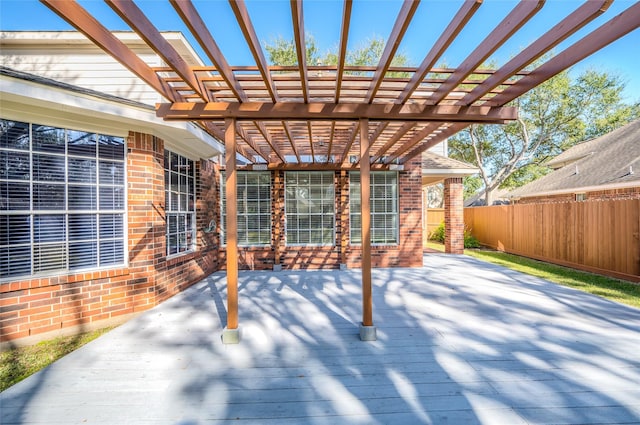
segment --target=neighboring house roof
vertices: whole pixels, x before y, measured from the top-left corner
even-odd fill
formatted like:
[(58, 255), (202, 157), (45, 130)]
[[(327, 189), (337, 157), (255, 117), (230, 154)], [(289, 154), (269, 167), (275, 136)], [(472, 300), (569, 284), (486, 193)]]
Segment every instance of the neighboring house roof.
[(590, 191), (640, 186), (640, 119), (597, 138), (577, 145), (555, 158), (549, 163), (563, 166), (547, 175), (513, 191), (508, 194), (508, 198), (518, 198), (566, 193), (574, 193)]
[(422, 181), (423, 185), (428, 185), (436, 183), (446, 178), (463, 177), (475, 174), (479, 171), (476, 167), (467, 163), (427, 151), (422, 154)]
[(562, 167), (592, 154), (596, 151), (598, 143), (600, 142), (600, 138), (596, 138), (578, 144), (566, 150), (560, 154), (546, 162), (545, 165), (546, 165), (553, 169), (558, 169)]
[[(485, 197), (484, 191), (481, 191), (464, 200), (464, 207), (481, 206), (486, 206)], [(495, 189), (492, 193), (493, 203), (494, 205), (499, 204), (503, 204), (508, 203), (507, 195), (510, 191), (507, 189)]]

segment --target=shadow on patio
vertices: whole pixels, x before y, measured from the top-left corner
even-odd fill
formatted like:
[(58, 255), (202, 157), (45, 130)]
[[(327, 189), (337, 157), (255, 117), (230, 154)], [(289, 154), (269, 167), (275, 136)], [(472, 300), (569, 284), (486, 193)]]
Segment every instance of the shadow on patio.
[[(360, 271), (239, 272), (241, 344), (224, 346), (219, 340), (226, 319), (225, 274), (219, 272), (85, 347), (2, 394), (2, 423), (139, 423), (195, 425), (204, 423), (317, 424), (403, 424), (640, 423), (640, 311), (462, 256), (429, 254), (422, 269), (374, 269), (374, 321), (378, 329), (378, 341), (365, 343), (358, 340), (358, 323), (361, 314)], [(29, 390), (33, 385), (39, 385), (37, 393)]]

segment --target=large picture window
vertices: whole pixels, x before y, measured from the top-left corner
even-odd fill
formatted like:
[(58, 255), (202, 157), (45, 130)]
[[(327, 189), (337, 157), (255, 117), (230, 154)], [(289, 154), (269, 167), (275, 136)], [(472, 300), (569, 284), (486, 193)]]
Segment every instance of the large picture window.
[[(370, 173), (371, 244), (399, 244), (398, 231), (399, 227), (398, 214), (398, 177), (397, 172), (376, 171)], [(361, 185), (359, 172), (350, 172), (350, 239), (352, 244), (362, 244), (361, 204)]]
[(124, 227), (126, 206), (125, 179), (125, 142), (123, 138), (61, 128), (0, 119), (0, 279), (74, 271), (107, 266), (125, 264)]
[[(237, 171), (237, 241), (239, 246), (265, 246), (271, 244), (271, 172)], [(222, 227), (222, 243), (226, 244), (226, 184), (225, 175), (223, 172), (221, 189)]]
[(286, 172), (285, 177), (285, 201), (286, 223), (286, 239), (288, 245), (333, 245), (335, 238), (335, 211), (334, 172)]
[(190, 251), (194, 249), (196, 216), (195, 211), (195, 166), (194, 161), (171, 151), (165, 149), (164, 154), (166, 233), (166, 239), (167, 255), (173, 255)]

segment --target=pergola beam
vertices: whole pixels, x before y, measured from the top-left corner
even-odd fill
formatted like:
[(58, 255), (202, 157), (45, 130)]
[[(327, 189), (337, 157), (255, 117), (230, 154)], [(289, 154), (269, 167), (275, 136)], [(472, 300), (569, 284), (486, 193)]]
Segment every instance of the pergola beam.
[(254, 124), (260, 133), (267, 142), (274, 152), (282, 162), (285, 162), (285, 159), (277, 145), (273, 140), (265, 126), (264, 122), (260, 121), (254, 121)]
[(348, 154), (358, 134), (359, 126), (357, 123), (353, 127), (350, 135), (348, 139), (347, 138), (347, 143), (339, 161), (338, 160), (338, 164), (343, 164), (348, 158)]
[(396, 143), (412, 128), (415, 126), (410, 122), (408, 123), (404, 123), (396, 132), (387, 142), (383, 147), (379, 149), (377, 153), (372, 157), (370, 162), (374, 163), (378, 160)]
[(426, 138), (431, 135), (435, 131), (444, 123), (441, 122), (435, 122), (427, 124), (427, 126), (415, 134), (414, 134), (412, 138), (406, 142), (404, 142), (402, 146), (394, 151), (393, 154), (389, 155), (386, 160), (384, 164), (391, 164), (399, 157), (407, 151), (419, 144)]
[(522, 0), (496, 27), (478, 46), (449, 77), (446, 81), (439, 86), (432, 95), (427, 99), (426, 103), (433, 105), (439, 103), (506, 41), (532, 17), (539, 11), (544, 3), (544, 0)]
[(467, 123), (455, 123), (450, 126), (439, 133), (435, 135), (425, 142), (421, 144), (413, 150), (403, 157), (398, 160), (399, 164), (404, 164), (413, 158), (421, 154), (428, 149), (436, 145), (441, 142), (447, 138), (452, 136), (470, 125)]
[(334, 140), (335, 134), (335, 122), (332, 122), (331, 127), (329, 140), (329, 144), (327, 150), (327, 162), (331, 161), (330, 160), (331, 154), (333, 147)]
[(640, 1), (631, 6), (584, 37), (563, 51), (548, 60), (519, 81), (516, 85), (511, 86), (483, 104), (494, 106), (503, 105), (520, 96), (583, 59), (630, 32), (640, 27)]
[(402, 39), (408, 28), (412, 18), (419, 5), (420, 0), (405, 0), (398, 15), (391, 33), (386, 44), (375, 72), (370, 86), (364, 100), (368, 103), (372, 103), (381, 84), (389, 68)]
[(598, 1), (590, 1), (585, 3), (526, 48), (475, 88), (457, 103), (463, 105), (469, 105), (476, 101), (522, 69), (537, 59), (588, 23), (606, 11), (611, 4), (613, 0), (602, 0)]
[(301, 159), (295, 144), (290, 127), (288, 121), (282, 121), (282, 123), (285, 133), (290, 144), (293, 152), (296, 157), (297, 162), (300, 163)]
[(249, 48), (253, 56), (257, 66), (271, 98), (273, 102), (278, 102), (279, 98), (274, 85), (269, 68), (256, 33), (246, 7), (244, 0), (229, 0), (231, 8), (234, 13), (247, 42)]
[(236, 120), (233, 121), (236, 122), (236, 134), (243, 139), (246, 144), (259, 156), (268, 162), (268, 158), (257, 146), (250, 135), (245, 131), (243, 127), (237, 124)]
[(148, 84), (164, 97), (171, 101), (180, 100), (168, 84), (162, 79), (136, 54), (76, 2), (72, 0), (40, 0), (64, 20), (83, 34), (99, 47)]
[(307, 121), (307, 125), (308, 137), (311, 155), (311, 162), (313, 163), (317, 162), (315, 160), (315, 155), (313, 143), (313, 132), (312, 125), (311, 121)]
[(438, 105), (433, 106), (412, 104), (402, 105), (391, 104), (333, 103), (318, 103), (306, 104), (290, 102), (271, 103), (267, 102), (214, 102), (206, 103), (177, 102), (156, 105), (156, 116), (169, 120), (221, 120), (232, 117), (241, 120), (296, 120), (300, 121), (327, 120), (332, 121), (365, 119), (380, 121), (438, 121), (498, 123), (517, 119), (517, 109), (513, 107)]
[(345, 65), (345, 61), (346, 55), (351, 13), (352, 7), (352, 0), (345, 0), (343, 8), (340, 40), (337, 65), (337, 72), (335, 90), (335, 103), (339, 102)]
[(120, 17), (124, 21), (168, 64), (170, 65), (189, 87), (205, 101), (212, 101), (209, 93), (204, 86), (198, 79), (193, 71), (185, 61), (169, 42), (165, 39), (141, 10), (130, 0), (104, 0)]
[(305, 103), (309, 103), (309, 87), (307, 67), (306, 48), (304, 29), (303, 7), (302, 0), (290, 0), (293, 24), (294, 36), (297, 57), (300, 76), (300, 80), (303, 99)]
[(427, 74), (431, 72), (436, 62), (457, 36), (481, 5), (482, 0), (466, 0), (445, 30), (435, 43), (418, 68), (414, 73), (410, 81), (406, 86), (396, 101), (396, 103), (405, 104), (422, 82)]
[(236, 78), (232, 70), (211, 34), (191, 0), (170, 0), (170, 2), (185, 24), (194, 36), (216, 68), (223, 79), (239, 101), (244, 102), (248, 100), (248, 98), (242, 87)]

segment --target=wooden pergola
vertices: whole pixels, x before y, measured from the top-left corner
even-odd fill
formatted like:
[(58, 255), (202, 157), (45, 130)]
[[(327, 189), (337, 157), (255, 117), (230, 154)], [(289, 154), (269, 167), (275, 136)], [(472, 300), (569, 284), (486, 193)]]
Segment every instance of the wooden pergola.
[[(247, 66), (233, 66), (229, 64), (208, 28), (216, 22), (206, 22), (190, 0), (168, 0), (209, 59), (209, 66), (190, 66), (176, 51), (138, 6), (132, 0), (106, 0), (107, 4), (162, 58), (166, 66), (151, 67), (74, 0), (40, 0), (47, 6), (161, 94), (168, 101), (157, 105), (157, 115), (167, 120), (186, 120), (198, 123), (212, 135), (224, 141), (226, 153), (228, 323), (227, 330), (231, 332), (238, 330), (238, 258), (236, 232), (236, 174), (238, 153), (247, 163), (246, 168), (290, 170), (359, 170), (361, 174), (363, 328), (373, 327), (371, 292), (371, 250), (369, 240), (369, 186), (371, 170), (399, 167), (441, 141), (474, 123), (504, 123), (517, 118), (517, 110), (509, 102), (612, 42), (640, 26), (640, 2), (635, 4), (533, 69), (528, 67), (578, 30), (607, 10), (613, 0), (595, 0), (585, 2), (506, 63), (494, 70), (483, 69), (482, 64), (544, 6), (544, 0), (524, 0), (518, 3), (455, 69), (435, 68), (443, 54), (480, 7), (483, 0), (465, 0), (418, 67), (393, 67), (392, 60), (420, 4), (419, 0), (404, 0), (377, 67), (356, 66), (346, 63), (352, 8), (352, 0), (343, 3), (337, 64), (333, 66), (309, 64), (305, 55), (305, 35), (302, 0), (289, 0), (298, 66), (274, 66), (267, 62), (244, 0), (230, 0), (229, 4), (255, 62)], [(232, 332), (226, 339), (233, 343)]]

